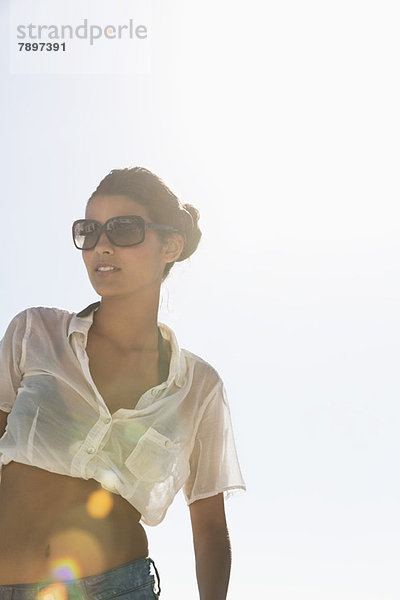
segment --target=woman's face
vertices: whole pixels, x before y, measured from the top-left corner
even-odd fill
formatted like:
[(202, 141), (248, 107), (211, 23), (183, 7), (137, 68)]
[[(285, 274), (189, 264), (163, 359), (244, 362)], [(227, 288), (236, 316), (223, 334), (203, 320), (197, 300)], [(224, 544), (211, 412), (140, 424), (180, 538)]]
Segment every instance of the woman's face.
[[(141, 244), (129, 247), (119, 247), (112, 244), (103, 231), (94, 249), (82, 251), (83, 258), (92, 286), (100, 296), (129, 296), (154, 287), (154, 291), (158, 291), (162, 280), (165, 264), (171, 260), (170, 243), (163, 244), (155, 231), (146, 228), (145, 239)], [(146, 221), (151, 221), (146, 208), (126, 196), (114, 195), (98, 195), (91, 200), (87, 207), (85, 218), (93, 219), (103, 224), (109, 219), (116, 216), (131, 215), (141, 216)], [(116, 267), (116, 270), (99, 272), (98, 268), (100, 264)]]

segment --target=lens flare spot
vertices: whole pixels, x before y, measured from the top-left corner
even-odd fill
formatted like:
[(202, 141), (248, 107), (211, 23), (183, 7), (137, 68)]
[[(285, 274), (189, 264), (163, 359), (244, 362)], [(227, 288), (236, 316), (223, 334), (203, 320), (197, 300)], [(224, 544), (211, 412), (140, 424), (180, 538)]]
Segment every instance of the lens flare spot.
[(88, 513), (92, 518), (99, 519), (105, 518), (111, 511), (113, 507), (113, 499), (111, 493), (104, 489), (100, 489), (90, 494), (86, 504), (86, 508)]
[(76, 528), (68, 528), (60, 531), (51, 536), (49, 540), (49, 544), (51, 551), (51, 559), (49, 559), (49, 572), (53, 580), (65, 580), (82, 577), (84, 572), (103, 572), (105, 565), (104, 552), (96, 537), (86, 531)]
[(139, 422), (130, 422), (125, 425), (124, 430), (124, 435), (131, 443), (136, 444), (145, 432), (147, 427)]
[(60, 582), (61, 583), (52, 583), (43, 588), (38, 592), (37, 596), (37, 600), (68, 600), (68, 590), (66, 585)]
[(58, 559), (53, 561), (51, 567), (51, 571), (53, 579), (66, 580), (72, 580), (80, 577), (81, 575), (80, 569), (77, 561), (72, 558), (68, 557), (62, 557)]

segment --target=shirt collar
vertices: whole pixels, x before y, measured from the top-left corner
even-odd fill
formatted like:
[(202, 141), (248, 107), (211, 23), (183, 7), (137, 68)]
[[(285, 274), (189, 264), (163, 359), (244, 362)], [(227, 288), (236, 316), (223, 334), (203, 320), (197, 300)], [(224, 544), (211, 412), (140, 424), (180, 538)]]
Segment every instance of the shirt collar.
[[(186, 379), (186, 363), (185, 358), (180, 348), (176, 337), (172, 329), (164, 323), (158, 322), (161, 333), (164, 339), (170, 343), (171, 349), (171, 355), (169, 373), (167, 381), (167, 386), (174, 382), (181, 388), (185, 383)], [(68, 338), (75, 333), (83, 334), (86, 347), (88, 331), (93, 322), (94, 312), (100, 307), (100, 301), (90, 305), (78, 313), (74, 313), (70, 321), (68, 329)]]

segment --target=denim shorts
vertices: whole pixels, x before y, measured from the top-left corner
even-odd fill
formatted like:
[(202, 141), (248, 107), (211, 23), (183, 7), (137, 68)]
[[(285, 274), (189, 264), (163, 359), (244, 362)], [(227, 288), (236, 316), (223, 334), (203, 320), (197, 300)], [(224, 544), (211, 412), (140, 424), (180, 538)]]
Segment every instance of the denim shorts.
[(152, 558), (139, 559), (97, 575), (77, 579), (44, 581), (35, 583), (0, 585), (0, 600), (107, 600), (111, 599), (122, 600), (153, 600), (160, 597), (160, 578)]

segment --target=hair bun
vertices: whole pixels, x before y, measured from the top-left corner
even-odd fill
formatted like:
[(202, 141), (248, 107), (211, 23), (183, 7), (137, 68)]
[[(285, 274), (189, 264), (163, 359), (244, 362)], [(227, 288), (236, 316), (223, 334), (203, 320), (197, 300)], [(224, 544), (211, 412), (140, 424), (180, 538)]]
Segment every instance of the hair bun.
[(197, 248), (202, 235), (198, 225), (198, 221), (200, 217), (199, 211), (191, 204), (182, 204), (182, 216), (185, 238), (185, 242), (184, 247), (180, 256), (177, 260), (179, 262), (184, 260), (190, 256)]

